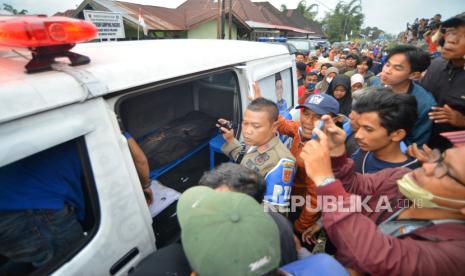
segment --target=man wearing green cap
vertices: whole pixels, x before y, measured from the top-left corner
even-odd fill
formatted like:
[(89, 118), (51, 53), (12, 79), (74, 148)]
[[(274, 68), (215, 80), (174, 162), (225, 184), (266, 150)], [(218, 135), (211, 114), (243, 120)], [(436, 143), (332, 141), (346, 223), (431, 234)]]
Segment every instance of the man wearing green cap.
[(190, 265), (196, 274), (203, 276), (214, 275), (263, 275), (274, 271), (278, 268), (280, 261), (280, 253), (279, 231), (274, 221), (253, 198), (245, 194), (233, 192), (225, 193), (215, 191), (210, 188), (202, 186), (197, 186), (187, 190), (181, 195), (177, 207), (177, 213), (181, 228), (181, 236), (183, 248)]

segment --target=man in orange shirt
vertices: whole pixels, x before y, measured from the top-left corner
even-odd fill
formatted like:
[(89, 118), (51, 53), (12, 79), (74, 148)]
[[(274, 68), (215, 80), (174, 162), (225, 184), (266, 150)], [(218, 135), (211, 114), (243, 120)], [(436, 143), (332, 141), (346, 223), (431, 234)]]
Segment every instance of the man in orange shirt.
[[(296, 107), (302, 109), (300, 117), (300, 122), (290, 121), (286, 121), (283, 116), (279, 116), (278, 123), (278, 132), (293, 138), (292, 146), (290, 150), (293, 156), (296, 158), (297, 170), (294, 180), (294, 185), (292, 189), (291, 197), (295, 196), (299, 196), (306, 200), (305, 207), (300, 210), (300, 214), (294, 223), (294, 228), (298, 233), (303, 233), (315, 224), (319, 217), (319, 213), (312, 211), (317, 208), (316, 187), (312, 180), (307, 176), (304, 165), (304, 162), (300, 155), (305, 142), (311, 139), (314, 127), (318, 125), (321, 116), (328, 114), (333, 117), (339, 113), (339, 104), (335, 98), (325, 94), (314, 94), (307, 98), (303, 104)], [(293, 202), (301, 202), (299, 199)], [(292, 212), (293, 206), (290, 207)], [(291, 213), (291, 218), (293, 217)]]

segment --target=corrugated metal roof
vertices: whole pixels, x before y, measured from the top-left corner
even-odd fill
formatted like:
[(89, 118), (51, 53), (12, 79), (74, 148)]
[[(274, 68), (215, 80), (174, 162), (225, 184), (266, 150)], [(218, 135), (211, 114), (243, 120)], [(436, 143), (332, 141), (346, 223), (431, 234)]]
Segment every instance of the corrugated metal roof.
[[(186, 28), (190, 29), (192, 26), (196, 26), (201, 23), (214, 19), (218, 16), (218, 3), (213, 0), (188, 0), (178, 7), (177, 10), (181, 11), (185, 16), (186, 20)], [(234, 0), (232, 3), (232, 7), (233, 15), (237, 17), (241, 21), (251, 20), (261, 22), (267, 22), (266, 19), (257, 7), (249, 0)], [(225, 0), (225, 13), (229, 13), (230, 0)]]
[[(137, 25), (139, 13), (139, 9), (141, 10), (143, 15), (144, 21), (148, 28), (148, 29), (163, 30), (186, 30), (184, 16), (177, 9), (173, 9), (155, 6), (143, 5), (125, 2), (117, 1), (113, 2), (131, 12), (135, 19)], [(99, 1), (109, 1), (107, 0), (96, 0)]]
[(286, 15), (290, 23), (294, 26), (300, 26), (300, 28), (311, 30), (317, 35), (321, 37), (326, 37), (326, 35), (323, 31), (320, 24), (314, 21), (306, 19), (298, 10), (294, 9), (289, 9), (286, 13)]
[(305, 34), (312, 34), (313, 32), (302, 29), (292, 27), (288, 26), (277, 25), (259, 22), (251, 21), (246, 21), (246, 22), (251, 28), (255, 28), (274, 29), (283, 30), (292, 31)]

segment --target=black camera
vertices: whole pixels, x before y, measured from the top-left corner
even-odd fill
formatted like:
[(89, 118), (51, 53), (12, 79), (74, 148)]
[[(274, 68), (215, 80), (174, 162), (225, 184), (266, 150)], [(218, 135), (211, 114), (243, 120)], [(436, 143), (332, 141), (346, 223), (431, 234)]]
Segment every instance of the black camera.
[(227, 121), (223, 123), (218, 123), (220, 129), (222, 127), (227, 129), (230, 130), (236, 128), (236, 126), (233, 122), (229, 121)]

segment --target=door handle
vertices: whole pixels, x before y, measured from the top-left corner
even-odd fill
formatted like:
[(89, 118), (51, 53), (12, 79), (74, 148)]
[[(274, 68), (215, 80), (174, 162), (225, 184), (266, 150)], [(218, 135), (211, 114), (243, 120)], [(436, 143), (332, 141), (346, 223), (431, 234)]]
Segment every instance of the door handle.
[(136, 256), (139, 254), (139, 251), (137, 247), (132, 249), (116, 262), (110, 269), (110, 274), (113, 275), (115, 274), (128, 263)]

